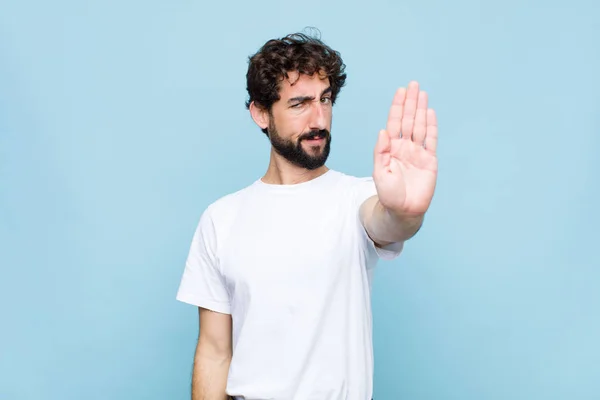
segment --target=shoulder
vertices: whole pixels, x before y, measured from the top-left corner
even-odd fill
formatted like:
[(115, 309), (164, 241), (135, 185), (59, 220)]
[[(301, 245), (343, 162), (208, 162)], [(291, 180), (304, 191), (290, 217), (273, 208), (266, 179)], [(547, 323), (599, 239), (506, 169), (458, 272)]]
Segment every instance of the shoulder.
[(360, 204), (365, 200), (370, 197), (377, 194), (374, 179), (370, 176), (356, 176), (337, 171), (333, 171), (333, 177), (338, 184), (345, 189), (345, 194), (353, 201)]
[(330, 170), (328, 174), (329, 176), (329, 182), (332, 183), (342, 185), (346, 187), (352, 188), (373, 180), (371, 176), (357, 176), (346, 173), (336, 170)]
[(207, 215), (214, 219), (219, 219), (231, 214), (231, 213), (242, 206), (250, 193), (253, 185), (249, 185), (236, 191), (221, 196), (209, 203), (204, 212)]
[(249, 185), (241, 189), (218, 197), (207, 205), (201, 213), (196, 226), (195, 235), (195, 241), (200, 240), (206, 244), (214, 248), (218, 247), (218, 243), (224, 239), (228, 233), (233, 222), (240, 211), (244, 203), (246, 203), (248, 193), (253, 185)]
[(202, 213), (202, 217), (210, 221), (218, 231), (221, 228), (226, 230), (241, 212), (251, 206), (252, 202), (260, 193), (259, 181), (256, 180), (235, 191), (220, 196), (209, 202)]

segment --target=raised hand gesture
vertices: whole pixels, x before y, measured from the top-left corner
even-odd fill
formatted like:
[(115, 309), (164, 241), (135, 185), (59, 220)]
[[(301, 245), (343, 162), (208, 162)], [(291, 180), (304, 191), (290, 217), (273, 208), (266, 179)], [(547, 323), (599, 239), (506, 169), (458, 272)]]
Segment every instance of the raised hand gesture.
[(386, 129), (380, 131), (374, 152), (374, 165), (373, 176), (377, 191), (379, 202), (387, 209), (399, 215), (420, 215), (425, 213), (429, 207), (435, 190), (438, 168), (438, 161), (436, 156), (437, 138), (438, 133), (436, 115), (433, 109), (428, 109), (428, 97), (426, 92), (419, 90), (419, 84), (413, 81), (409, 83), (408, 88), (401, 88), (397, 90), (389, 112)]

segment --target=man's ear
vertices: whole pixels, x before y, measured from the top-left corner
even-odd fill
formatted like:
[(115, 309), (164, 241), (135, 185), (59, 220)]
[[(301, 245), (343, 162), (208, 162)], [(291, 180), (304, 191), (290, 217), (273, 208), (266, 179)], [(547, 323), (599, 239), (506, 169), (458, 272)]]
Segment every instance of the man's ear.
[(249, 109), (252, 117), (255, 123), (263, 130), (268, 128), (269, 124), (269, 118), (270, 118), (268, 110), (261, 106), (257, 104), (253, 101), (250, 105)]

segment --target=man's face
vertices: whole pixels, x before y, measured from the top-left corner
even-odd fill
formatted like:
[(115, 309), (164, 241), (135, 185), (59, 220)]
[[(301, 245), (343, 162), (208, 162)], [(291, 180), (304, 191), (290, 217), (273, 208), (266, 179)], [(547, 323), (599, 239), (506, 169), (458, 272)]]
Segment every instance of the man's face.
[(281, 81), (280, 100), (273, 104), (270, 115), (268, 131), (270, 140), (275, 151), (292, 163), (300, 167), (312, 170), (323, 166), (327, 159), (330, 151), (332, 111), (331, 89), (327, 78), (315, 74), (311, 76), (295, 73), (289, 73), (289, 80)]

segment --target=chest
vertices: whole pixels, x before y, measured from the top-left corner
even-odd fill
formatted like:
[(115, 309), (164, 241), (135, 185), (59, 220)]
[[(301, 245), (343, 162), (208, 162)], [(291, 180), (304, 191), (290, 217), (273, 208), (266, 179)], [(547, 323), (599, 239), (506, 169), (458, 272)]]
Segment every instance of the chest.
[(316, 285), (324, 285), (336, 281), (349, 265), (352, 258), (356, 256), (356, 213), (341, 201), (322, 200), (311, 202), (275, 202), (271, 204), (247, 205), (233, 223), (226, 241), (222, 244), (220, 258), (221, 272), (232, 295), (242, 293), (256, 298), (268, 293), (269, 297), (277, 296), (286, 297), (309, 292), (316, 289)]

